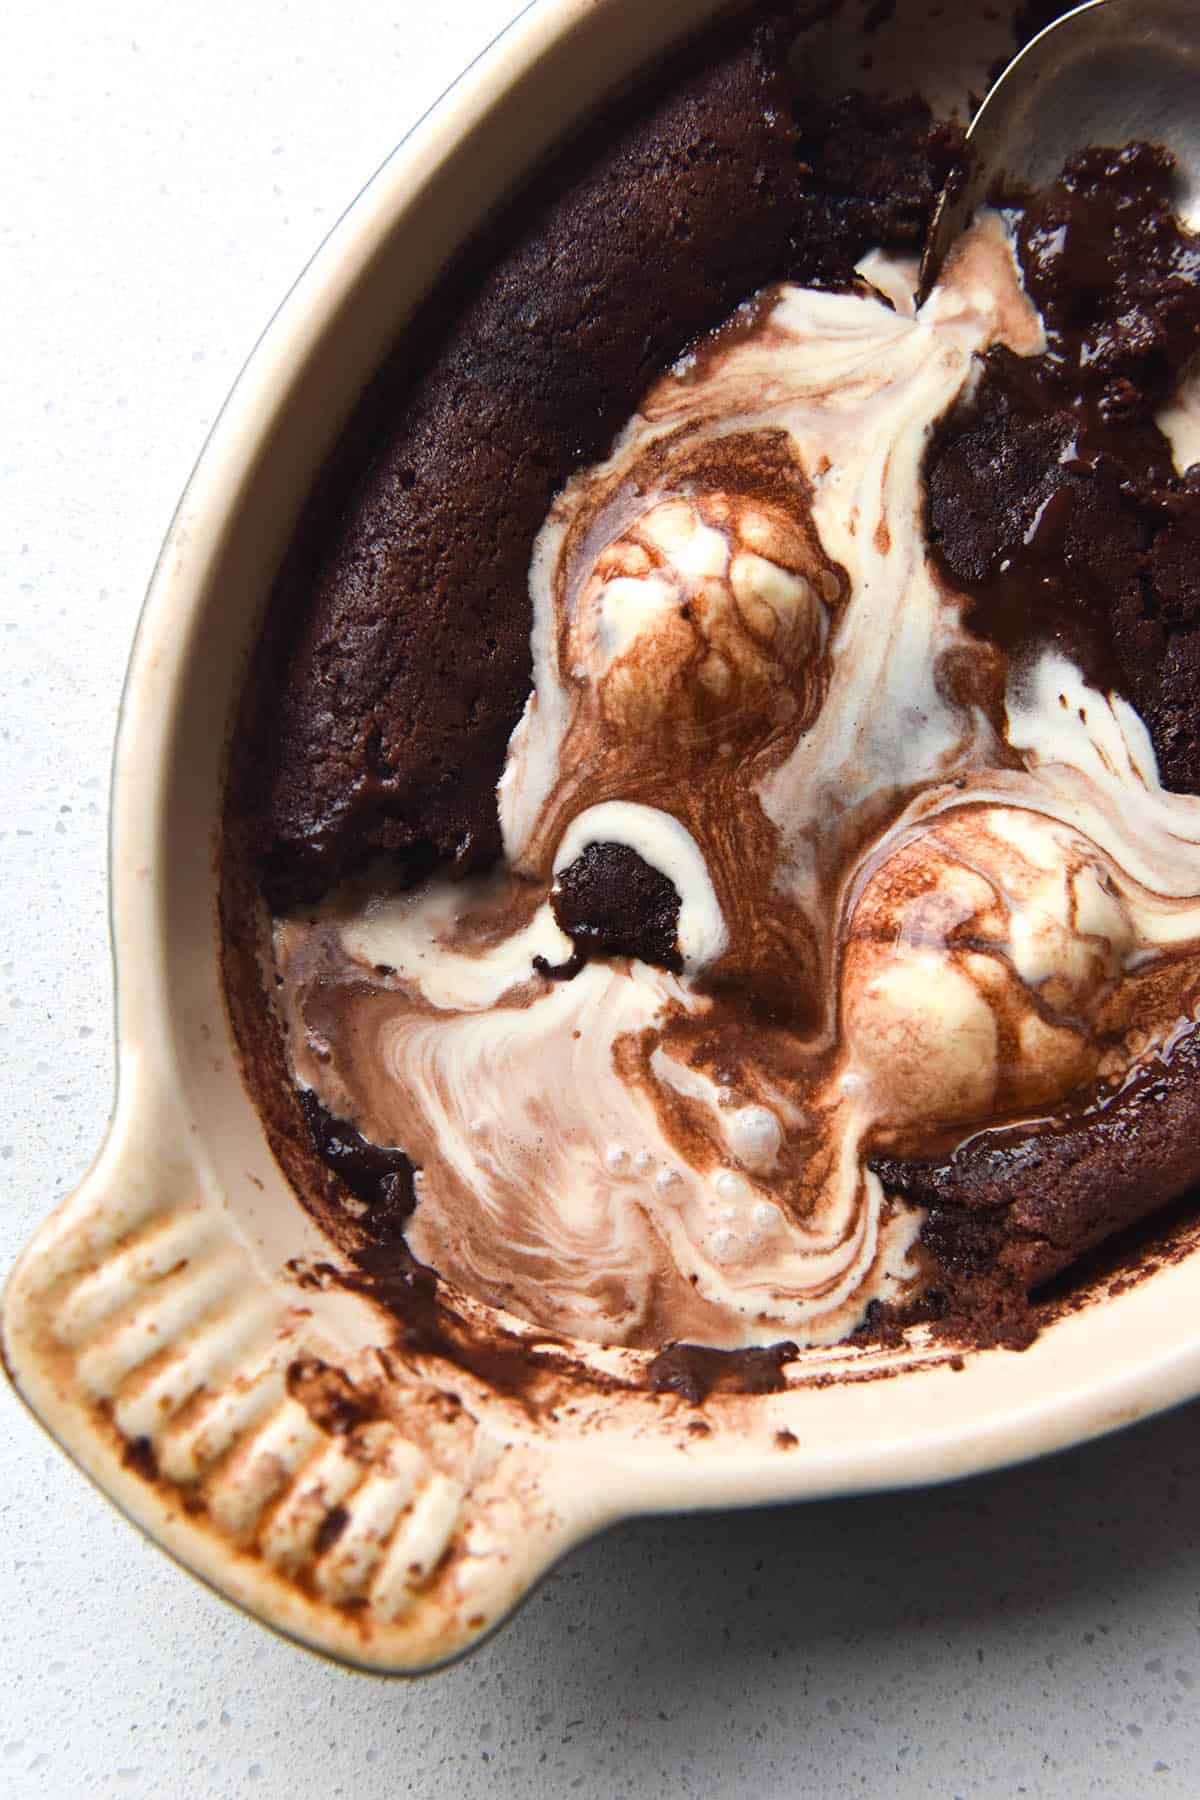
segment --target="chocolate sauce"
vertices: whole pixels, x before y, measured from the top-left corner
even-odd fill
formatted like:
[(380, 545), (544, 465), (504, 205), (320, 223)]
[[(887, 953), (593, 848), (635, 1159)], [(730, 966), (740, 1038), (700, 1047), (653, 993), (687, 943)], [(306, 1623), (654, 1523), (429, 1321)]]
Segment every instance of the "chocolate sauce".
[(149, 1483), (157, 1480), (159, 1471), (153, 1441), (148, 1437), (143, 1435), (126, 1440), (122, 1454), (122, 1466), (130, 1470)]
[(349, 1122), (333, 1117), (310, 1090), (302, 1094), (303, 1115), (316, 1153), (355, 1196), (367, 1204), (372, 1235), (382, 1241), (400, 1240), (415, 1203), (414, 1164), (402, 1150), (381, 1148), (366, 1140)]
[(1156, 417), (1200, 343), (1200, 241), (1182, 229), (1172, 209), (1173, 161), (1163, 149), (1135, 143), (1120, 150), (1089, 149), (1073, 159), (1049, 191), (1020, 201), (1016, 238), (1026, 286), (1046, 325), (1047, 351), (1037, 358), (1016, 357), (1000, 347), (988, 353), (975, 396), (944, 423), (927, 459), (928, 534), (950, 586), (971, 596), (970, 627), (1015, 656), (1055, 643), (1101, 691), (1118, 691), (1133, 700), (1151, 732), (1164, 786), (1180, 792), (1200, 791), (1200, 747), (1195, 726), (1200, 650), (1200, 482), (1177, 474)]
[(786, 1387), (785, 1365), (796, 1360), (800, 1353), (796, 1345), (787, 1341), (775, 1345), (727, 1352), (687, 1342), (670, 1344), (651, 1361), (647, 1372), (648, 1384), (654, 1392), (674, 1394), (696, 1406), (717, 1392), (751, 1395), (779, 1392)]
[(342, 1371), (313, 1356), (293, 1361), (288, 1367), (286, 1381), (289, 1396), (303, 1406), (321, 1430), (332, 1436), (347, 1436), (379, 1415), (368, 1399)]

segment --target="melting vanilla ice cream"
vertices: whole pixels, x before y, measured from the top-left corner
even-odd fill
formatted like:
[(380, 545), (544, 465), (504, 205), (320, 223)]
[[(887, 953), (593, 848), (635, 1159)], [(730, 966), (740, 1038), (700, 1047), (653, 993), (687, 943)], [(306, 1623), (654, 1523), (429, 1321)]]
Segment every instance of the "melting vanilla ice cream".
[[(877, 1300), (903, 1299), (920, 1285), (919, 1212), (886, 1195), (867, 1161), (877, 1149), (914, 1153), (1114, 1090), (1193, 1012), (1200, 967), (1200, 801), (1161, 790), (1147, 733), (1127, 703), (1095, 690), (1052, 644), (1014, 660), (970, 631), (925, 542), (922, 466), (931, 433), (994, 344), (1027, 356), (1044, 344), (998, 215), (982, 215), (920, 310), (911, 305), (911, 272), (875, 255), (857, 294), (772, 288), (649, 391), (606, 462), (575, 477), (554, 503), (531, 560), (534, 684), (497, 792), (506, 865), (485, 878), (391, 895), (367, 876), (275, 928), (280, 991), (295, 1078), (376, 1144), (403, 1146), (420, 1172), (407, 1236), (414, 1253), (460, 1287), (557, 1332), (639, 1346), (687, 1336), (720, 1346), (840, 1340)], [(560, 896), (582, 857), (619, 845), (678, 900), (672, 953), (654, 962), (565, 930)]]

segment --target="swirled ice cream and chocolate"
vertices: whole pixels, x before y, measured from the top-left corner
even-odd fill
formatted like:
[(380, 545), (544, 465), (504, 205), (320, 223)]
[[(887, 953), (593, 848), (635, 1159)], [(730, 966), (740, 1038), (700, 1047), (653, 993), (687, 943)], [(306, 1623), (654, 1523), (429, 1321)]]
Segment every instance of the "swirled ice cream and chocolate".
[(607, 148), (551, 175), (478, 280), (467, 270), (450, 327), (432, 325), (420, 376), (384, 376), (376, 433), (284, 573), (234, 803), (270, 906), (277, 1069), (354, 1238), (557, 1336), (634, 1347), (816, 1345), (930, 1316), (1018, 1342), (1031, 1328), (1025, 1295), (1088, 1248), (1200, 1180), (1200, 483), (1192, 482), (1188, 366), (1200, 332), (1200, 247), (1172, 215), (1170, 162), (1146, 145), (1085, 153), (1047, 194), (996, 196), (918, 303), (917, 260), (932, 200), (959, 147), (918, 101), (818, 104), (797, 85), (780, 19), (726, 33), (654, 100), (608, 124)]

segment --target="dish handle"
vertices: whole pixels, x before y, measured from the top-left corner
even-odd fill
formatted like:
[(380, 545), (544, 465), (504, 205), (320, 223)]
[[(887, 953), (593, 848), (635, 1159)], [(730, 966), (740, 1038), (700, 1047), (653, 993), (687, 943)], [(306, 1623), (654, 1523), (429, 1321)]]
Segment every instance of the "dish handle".
[(198, 1178), (176, 1101), (145, 1060), (123, 1060), (119, 1101), (106, 1142), (86, 1178), (41, 1228), (10, 1276), (0, 1313), (0, 1344), (8, 1377), (40, 1422), (108, 1497), (181, 1563), (263, 1622), (317, 1651), (381, 1673), (416, 1673), (437, 1667), (472, 1648), (503, 1619), (554, 1559), (618, 1512), (551, 1444), (498, 1430), (486, 1407), (476, 1413), (417, 1372), (371, 1384), (370, 1351), (351, 1361), (325, 1338), (303, 1292), (270, 1280), (238, 1237), (225, 1206)]

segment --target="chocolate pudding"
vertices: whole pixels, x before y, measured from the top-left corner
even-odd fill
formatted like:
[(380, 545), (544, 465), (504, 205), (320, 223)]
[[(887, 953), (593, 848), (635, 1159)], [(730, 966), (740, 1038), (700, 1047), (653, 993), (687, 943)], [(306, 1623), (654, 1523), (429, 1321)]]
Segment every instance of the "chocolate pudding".
[(460, 262), (368, 395), (309, 508), (277, 589), (246, 694), (229, 791), (223, 906), (231, 1009), (268, 1129), (286, 1173), (366, 1283), (406, 1315), (462, 1292), (560, 1337), (659, 1351), (681, 1341), (763, 1357), (931, 1319), (954, 1340), (1028, 1342), (1039, 1284), (1200, 1180), (1200, 561), (1188, 367), (1200, 338), (1200, 246), (1173, 216), (1170, 158), (1146, 144), (1085, 151), (1046, 193), (996, 193), (918, 307), (915, 271), (935, 198), (962, 154), (961, 132), (916, 97), (818, 99), (791, 55), (801, 7), (742, 10), (582, 135)]

